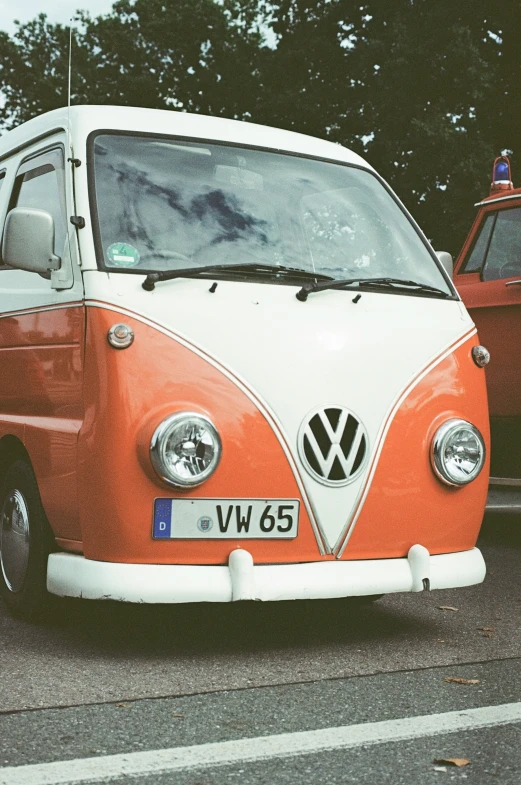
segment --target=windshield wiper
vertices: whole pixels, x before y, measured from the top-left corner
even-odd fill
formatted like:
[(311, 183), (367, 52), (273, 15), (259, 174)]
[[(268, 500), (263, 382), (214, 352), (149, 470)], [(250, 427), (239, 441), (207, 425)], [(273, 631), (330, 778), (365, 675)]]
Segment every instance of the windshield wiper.
[(355, 278), (343, 280), (323, 281), (312, 284), (305, 284), (296, 295), (297, 299), (301, 301), (306, 301), (309, 294), (312, 293), (329, 289), (339, 289), (349, 285), (358, 285), (358, 287), (385, 287), (391, 289), (398, 289), (402, 288), (407, 289), (413, 288), (417, 291), (423, 292), (432, 293), (444, 298), (451, 297), (449, 293), (435, 287), (412, 280), (402, 279), (389, 277), (373, 278)]
[(322, 282), (334, 281), (333, 277), (324, 274), (293, 267), (269, 265), (260, 263), (249, 263), (245, 264), (225, 264), (165, 271), (149, 273), (141, 287), (147, 291), (151, 291), (155, 288), (155, 284), (161, 281), (171, 280), (179, 277), (194, 278), (202, 275), (211, 277), (216, 272), (261, 273), (271, 273), (278, 274), (283, 273), (289, 277), (312, 279)]

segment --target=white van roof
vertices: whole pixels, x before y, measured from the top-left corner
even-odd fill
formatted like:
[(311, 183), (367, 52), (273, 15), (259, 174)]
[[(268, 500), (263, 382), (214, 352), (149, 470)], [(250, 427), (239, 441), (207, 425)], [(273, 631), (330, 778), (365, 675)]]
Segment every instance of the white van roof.
[[(267, 148), (360, 165), (372, 169), (362, 158), (355, 153), (337, 144), (302, 134), (247, 122), (187, 113), (177, 111), (101, 105), (79, 105), (70, 108), (70, 123), (75, 155), (81, 155), (81, 148), (90, 133), (99, 129), (156, 133), (212, 141), (220, 141), (241, 145)], [(28, 144), (57, 130), (67, 129), (67, 108), (60, 108), (37, 117), (4, 134), (0, 139), (0, 159)]]

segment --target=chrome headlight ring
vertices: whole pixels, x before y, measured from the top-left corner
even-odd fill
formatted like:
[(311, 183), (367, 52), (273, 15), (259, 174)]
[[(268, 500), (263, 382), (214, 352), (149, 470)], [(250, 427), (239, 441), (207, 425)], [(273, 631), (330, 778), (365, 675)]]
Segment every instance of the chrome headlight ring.
[(154, 469), (163, 480), (171, 485), (184, 488), (194, 487), (201, 484), (211, 476), (219, 464), (222, 452), (222, 443), (217, 429), (207, 416), (194, 412), (184, 411), (168, 416), (156, 429), (150, 442), (150, 456)]
[(461, 487), (473, 481), (479, 474), (484, 465), (486, 454), (485, 444), (482, 435), (474, 425), (462, 419), (451, 419), (444, 423), (436, 432), (431, 445), (431, 463), (435, 474), (444, 484), (454, 487)]

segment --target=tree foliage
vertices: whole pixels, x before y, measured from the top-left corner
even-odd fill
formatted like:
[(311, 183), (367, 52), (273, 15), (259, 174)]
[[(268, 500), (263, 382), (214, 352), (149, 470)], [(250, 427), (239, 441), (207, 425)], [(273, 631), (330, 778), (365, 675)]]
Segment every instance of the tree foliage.
[[(175, 109), (249, 120), (325, 137), (360, 152), (392, 185), (437, 247), (457, 252), (470, 225), (474, 201), (487, 193), (492, 159), (504, 149), (512, 151), (513, 165), (521, 155), (521, 131), (518, 108), (521, 104), (521, 53), (516, 36), (521, 27), (521, 6), (484, 0), (457, 4), (449, 0), (204, 0), (118, 0), (109, 14), (92, 19), (87, 12), (77, 12), (74, 31), (72, 103), (122, 104)], [(0, 32), (0, 87), (5, 99), (0, 119), (5, 129), (67, 102), (68, 29), (41, 16), (19, 27), (13, 37)]]

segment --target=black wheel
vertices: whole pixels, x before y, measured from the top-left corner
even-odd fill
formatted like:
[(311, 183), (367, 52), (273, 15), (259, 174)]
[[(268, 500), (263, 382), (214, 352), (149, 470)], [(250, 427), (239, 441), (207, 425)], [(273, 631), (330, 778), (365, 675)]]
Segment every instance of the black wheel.
[(12, 613), (21, 617), (32, 618), (38, 615), (46, 608), (50, 596), (46, 589), (47, 558), (53, 548), (54, 540), (42, 506), (35, 476), (31, 467), (24, 460), (15, 460), (8, 469), (1, 484), (0, 505), (0, 595)]

